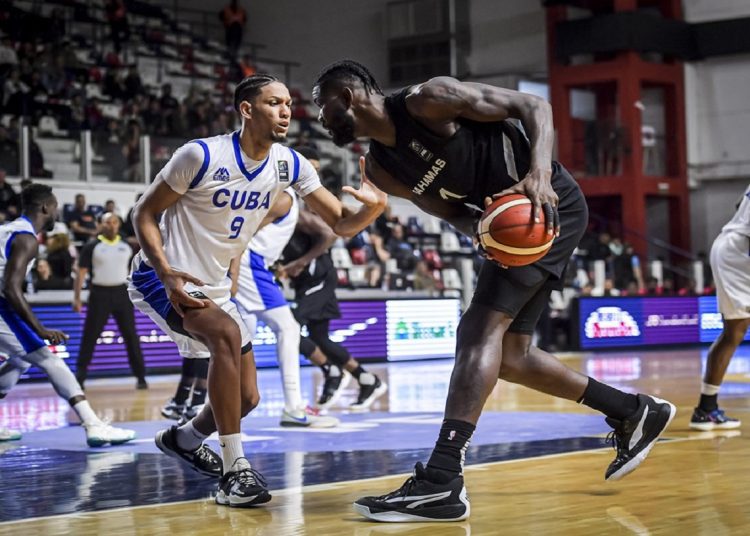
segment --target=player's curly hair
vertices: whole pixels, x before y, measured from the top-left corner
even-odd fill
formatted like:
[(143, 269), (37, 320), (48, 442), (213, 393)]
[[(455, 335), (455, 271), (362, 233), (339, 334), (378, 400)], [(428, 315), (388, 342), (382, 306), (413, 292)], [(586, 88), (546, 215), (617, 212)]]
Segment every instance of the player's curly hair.
[(278, 81), (278, 78), (267, 74), (254, 74), (245, 78), (236, 86), (234, 94), (234, 109), (239, 112), (239, 106), (242, 101), (247, 100), (251, 100), (258, 95), (263, 87), (271, 83)]
[(349, 59), (345, 59), (330, 64), (322, 69), (317, 78), (314, 85), (318, 86), (330, 80), (351, 80), (361, 82), (367, 92), (383, 95), (383, 92), (371, 72), (365, 66), (358, 62)]
[(21, 192), (21, 203), (23, 210), (29, 210), (40, 207), (50, 199), (53, 195), (52, 187), (38, 183), (31, 183), (23, 188)]

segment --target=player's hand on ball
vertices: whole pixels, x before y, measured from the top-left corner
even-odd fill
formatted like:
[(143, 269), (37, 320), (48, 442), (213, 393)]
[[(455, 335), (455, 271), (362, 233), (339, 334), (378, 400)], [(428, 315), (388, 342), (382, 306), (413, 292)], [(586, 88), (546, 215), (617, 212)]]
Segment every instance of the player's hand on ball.
[(552, 171), (536, 169), (530, 171), (524, 178), (512, 187), (493, 195), (493, 199), (511, 194), (519, 194), (527, 196), (531, 201), (534, 206), (534, 222), (540, 222), (542, 211), (544, 214), (547, 234), (558, 236), (560, 231), (559, 216), (557, 209), (559, 200), (551, 185), (550, 179)]
[(359, 163), (361, 178), (359, 190), (349, 186), (344, 186), (342, 189), (343, 192), (347, 192), (360, 202), (369, 207), (377, 207), (379, 206), (384, 208), (387, 202), (387, 194), (374, 185), (367, 176), (365, 168), (365, 156), (360, 156)]
[(207, 301), (198, 299), (191, 296), (184, 290), (184, 284), (189, 282), (202, 287), (204, 284), (201, 280), (187, 273), (175, 270), (171, 268), (159, 275), (165, 289), (169, 300), (174, 309), (181, 317), (184, 316), (184, 308), (202, 308), (207, 305)]
[(70, 338), (66, 333), (58, 330), (50, 330), (43, 328), (39, 334), (40, 338), (47, 341), (51, 344), (56, 345), (61, 343)]

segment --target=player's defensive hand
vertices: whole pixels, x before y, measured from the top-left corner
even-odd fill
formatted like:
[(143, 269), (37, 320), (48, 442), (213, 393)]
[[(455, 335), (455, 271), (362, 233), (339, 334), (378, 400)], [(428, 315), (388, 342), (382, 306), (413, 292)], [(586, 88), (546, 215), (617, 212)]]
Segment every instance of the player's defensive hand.
[(342, 191), (348, 193), (361, 203), (369, 207), (375, 208), (380, 207), (384, 208), (387, 202), (387, 194), (374, 185), (367, 176), (365, 169), (365, 157), (360, 155), (359, 163), (361, 178), (359, 190), (349, 186), (343, 186)]
[(306, 265), (304, 262), (299, 262), (299, 259), (287, 264), (281, 267), (281, 271), (285, 276), (293, 278), (296, 277), (305, 269)]
[(514, 194), (521, 194), (527, 196), (531, 201), (534, 206), (534, 222), (540, 222), (542, 210), (544, 212), (547, 234), (558, 236), (560, 231), (559, 216), (557, 209), (559, 200), (551, 185), (551, 170), (534, 169), (529, 172), (523, 180), (519, 181), (516, 185), (501, 192), (493, 195), (493, 200), (505, 195)]
[(172, 306), (179, 315), (183, 317), (185, 308), (204, 308), (207, 304), (207, 300), (203, 300), (192, 297), (184, 290), (184, 284), (189, 282), (202, 287), (204, 284), (201, 280), (185, 272), (169, 269), (159, 275), (160, 279), (164, 286), (169, 300)]
[(70, 338), (66, 333), (58, 330), (50, 330), (43, 328), (38, 334), (43, 340), (49, 341), (50, 344), (56, 345), (61, 343)]

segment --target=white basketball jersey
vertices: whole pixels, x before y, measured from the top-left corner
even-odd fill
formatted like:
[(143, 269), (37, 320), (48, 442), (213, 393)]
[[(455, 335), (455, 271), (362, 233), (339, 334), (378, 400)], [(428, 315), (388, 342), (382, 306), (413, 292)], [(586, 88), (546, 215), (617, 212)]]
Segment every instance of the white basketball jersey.
[[(30, 220), (26, 216), (22, 216), (13, 221), (0, 226), (0, 295), (4, 295), (2, 290), (4, 287), (5, 271), (11, 249), (11, 245), (14, 238), (20, 234), (29, 234), (35, 237), (36, 233)], [(28, 274), (33, 265), (34, 259), (32, 259), (27, 266), (26, 273)]]
[(268, 156), (261, 162), (253, 161), (242, 152), (238, 131), (230, 134), (189, 142), (177, 150), (158, 176), (182, 197), (164, 212), (160, 224), (165, 254), (171, 267), (188, 273), (201, 279), (210, 288), (202, 287), (211, 299), (228, 294), (229, 282), (226, 276), (232, 258), (239, 257), (246, 249), (250, 240), (280, 193), (290, 186), (300, 195), (305, 196), (320, 187), (320, 181), (313, 167), (308, 160), (292, 150), (279, 144), (273, 144)]
[(731, 231), (750, 236), (750, 186), (748, 186), (739, 205), (733, 218), (722, 228), (722, 232), (727, 232)]
[(262, 256), (268, 266), (272, 265), (275, 261), (279, 259), (284, 249), (294, 232), (299, 216), (299, 202), (296, 195), (293, 190), (287, 188), (286, 192), (292, 197), (292, 205), (289, 211), (286, 215), (267, 225), (256, 234), (251, 240), (248, 249)]

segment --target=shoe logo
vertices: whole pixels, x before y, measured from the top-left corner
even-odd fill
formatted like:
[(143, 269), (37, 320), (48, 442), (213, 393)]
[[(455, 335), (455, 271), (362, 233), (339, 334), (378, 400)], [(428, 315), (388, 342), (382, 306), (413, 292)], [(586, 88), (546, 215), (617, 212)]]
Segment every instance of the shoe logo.
[(448, 440), (451, 441), (455, 438), (456, 432), (457, 431), (453, 430), (449, 433), (448, 438)]
[(225, 448), (226, 447), (225, 443), (221, 442), (219, 442), (219, 444), (221, 448)]
[(427, 503), (439, 501), (445, 499), (450, 496), (451, 490), (434, 494), (418, 496), (413, 496), (395, 497), (386, 501), (387, 503), (402, 502), (407, 502), (414, 501), (413, 503), (406, 506), (406, 508), (412, 509)]
[(293, 415), (289, 414), (288, 413), (288, 417), (297, 422), (302, 423), (307, 423), (308, 421), (307, 415), (305, 415), (302, 417), (297, 417)]
[(643, 436), (643, 427), (648, 416), (649, 411), (646, 407), (638, 424), (631, 437), (629, 444), (629, 448), (630, 450), (634, 449)]

